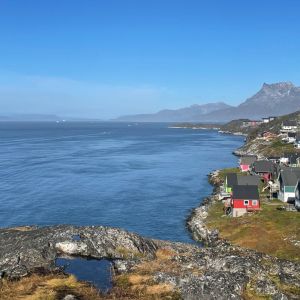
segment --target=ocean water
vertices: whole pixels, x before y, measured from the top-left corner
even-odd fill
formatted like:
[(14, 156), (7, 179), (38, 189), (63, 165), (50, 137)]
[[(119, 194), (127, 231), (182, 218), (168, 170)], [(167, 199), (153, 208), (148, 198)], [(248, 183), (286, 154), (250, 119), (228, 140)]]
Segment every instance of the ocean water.
[(217, 168), (237, 166), (237, 159), (230, 153), (243, 143), (243, 138), (235, 136), (223, 135), (211, 130), (200, 130), (168, 128), (168, 124), (104, 123), (56, 123), (0, 123), (0, 227), (30, 224), (45, 225), (57, 224), (94, 225), (103, 225), (119, 227), (150, 237), (191, 243), (191, 238), (185, 227), (185, 220), (190, 210), (198, 205), (202, 198), (210, 194), (212, 189), (207, 180), (207, 174)]

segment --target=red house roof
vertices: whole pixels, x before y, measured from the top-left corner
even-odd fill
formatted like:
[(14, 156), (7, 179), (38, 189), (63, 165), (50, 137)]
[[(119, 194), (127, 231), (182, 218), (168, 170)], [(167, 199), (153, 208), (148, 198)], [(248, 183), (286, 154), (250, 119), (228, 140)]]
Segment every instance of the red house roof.
[(233, 199), (252, 199), (256, 200), (260, 198), (259, 197), (258, 187), (253, 185), (236, 185), (233, 187), (232, 198)]

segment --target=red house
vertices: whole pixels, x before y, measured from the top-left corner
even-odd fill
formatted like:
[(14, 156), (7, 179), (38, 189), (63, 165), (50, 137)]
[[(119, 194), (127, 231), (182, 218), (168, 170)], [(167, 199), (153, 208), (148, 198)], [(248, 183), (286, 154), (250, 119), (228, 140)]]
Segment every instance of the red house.
[(233, 189), (231, 198), (232, 216), (234, 217), (238, 217), (243, 215), (248, 212), (260, 210), (260, 204), (259, 197), (258, 186), (252, 185), (237, 185), (233, 187)]
[(240, 163), (240, 168), (242, 172), (246, 172), (250, 171), (250, 166), (257, 160), (256, 156), (243, 156), (242, 158), (241, 156)]

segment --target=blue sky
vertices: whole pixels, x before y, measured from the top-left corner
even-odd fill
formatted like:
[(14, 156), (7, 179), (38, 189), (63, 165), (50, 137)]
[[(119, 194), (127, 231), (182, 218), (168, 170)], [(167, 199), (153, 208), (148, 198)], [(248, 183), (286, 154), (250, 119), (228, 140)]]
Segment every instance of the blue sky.
[(249, 1), (229, 0), (192, 1), (146, 0), (95, 1), (89, 0), (0, 0), (0, 114), (19, 113), (51, 113), (67, 116), (109, 118), (124, 114), (151, 112), (164, 108), (177, 108), (193, 104), (221, 101), (236, 105), (255, 93), (264, 82), (291, 81), (300, 86), (300, 0), (253, 0)]

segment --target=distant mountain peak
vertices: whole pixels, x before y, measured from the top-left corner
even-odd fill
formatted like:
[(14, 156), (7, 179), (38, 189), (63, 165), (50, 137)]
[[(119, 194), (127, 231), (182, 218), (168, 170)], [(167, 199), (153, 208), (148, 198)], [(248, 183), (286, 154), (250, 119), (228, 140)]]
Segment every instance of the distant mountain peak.
[(269, 84), (267, 83), (263, 83), (262, 89), (282, 89), (286, 88), (287, 89), (295, 87), (295, 86), (292, 82), (288, 81), (284, 82), (281, 82)]
[(264, 83), (262, 87), (255, 95), (250, 98), (247, 99), (246, 102), (242, 103), (241, 106), (246, 105), (247, 105), (251, 102), (256, 102), (260, 101), (272, 103), (276, 102), (281, 101), (282, 98), (287, 97), (292, 93), (297, 91), (299, 88), (295, 87), (295, 86), (292, 82), (286, 81), (288, 82), (281, 82), (269, 84), (268, 83)]

